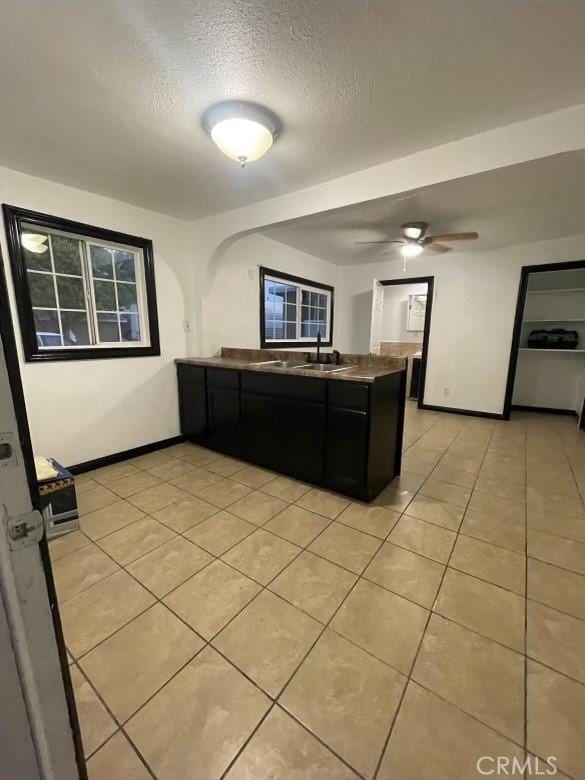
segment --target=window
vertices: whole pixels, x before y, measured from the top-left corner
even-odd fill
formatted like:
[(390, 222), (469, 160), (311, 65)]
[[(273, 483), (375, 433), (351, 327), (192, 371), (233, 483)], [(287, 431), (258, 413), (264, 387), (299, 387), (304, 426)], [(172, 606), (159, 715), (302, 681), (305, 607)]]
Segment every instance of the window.
[(312, 346), (317, 345), (317, 335), (321, 334), (321, 343), (326, 346), (332, 345), (334, 288), (329, 286), (270, 270), (266, 268), (260, 268), (261, 304), (261, 347), (280, 347), (301, 345)]
[(26, 361), (160, 355), (152, 247), (152, 241), (4, 205), (4, 211), (16, 297)]

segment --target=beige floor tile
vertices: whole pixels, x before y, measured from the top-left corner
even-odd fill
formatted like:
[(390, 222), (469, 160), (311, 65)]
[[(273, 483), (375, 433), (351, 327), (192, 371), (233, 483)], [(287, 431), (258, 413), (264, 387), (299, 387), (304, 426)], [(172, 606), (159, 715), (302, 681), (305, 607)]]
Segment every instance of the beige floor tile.
[(524, 659), (521, 655), (437, 615), (433, 615), (426, 632), (412, 675), (414, 680), (517, 743), (522, 743), (524, 724)]
[(216, 556), (221, 555), (254, 531), (257, 527), (225, 511), (220, 511), (200, 523), (183, 534), (199, 546)]
[(160, 484), (131, 496), (128, 501), (146, 513), (151, 514), (166, 507), (175, 502), (186, 498), (190, 495), (170, 483), (162, 483)]
[(73, 656), (78, 658), (135, 617), (155, 602), (154, 597), (125, 572), (121, 570), (60, 605), (60, 609), (66, 645)]
[(229, 477), (246, 468), (246, 463), (229, 457), (221, 457), (206, 465), (206, 469), (211, 472), (225, 478)]
[(185, 474), (170, 480), (171, 484), (188, 493), (195, 495), (199, 494), (203, 490), (221, 481), (222, 477), (202, 468), (197, 467)]
[(249, 743), (244, 749), (226, 776), (226, 780), (291, 780), (296, 777), (300, 780), (357, 780), (357, 776), (314, 737), (280, 708), (276, 706), (269, 714)]
[(432, 478), (428, 478), (419, 490), (420, 494), (458, 506), (465, 508), (468, 502), (471, 493), (470, 489)]
[(407, 449), (405, 453), (407, 458), (412, 458), (434, 465), (440, 460), (444, 453), (444, 449), (435, 449), (423, 445), (419, 443), (417, 443)]
[(147, 471), (142, 471), (121, 478), (110, 483), (110, 489), (118, 496), (122, 498), (128, 498), (137, 493), (148, 489), (162, 482)]
[(117, 725), (100, 700), (91, 686), (76, 666), (72, 666), (70, 671), (81, 731), (84, 753), (86, 757), (95, 752), (117, 729)]
[(210, 503), (224, 509), (252, 492), (251, 488), (229, 479), (223, 479), (219, 481), (199, 492), (199, 496)]
[(400, 513), (405, 511), (407, 507), (415, 496), (413, 492), (399, 488), (395, 488), (390, 485), (381, 492), (374, 500), (373, 505), (382, 506), (386, 508)]
[(311, 486), (302, 482), (284, 476), (280, 476), (263, 486), (262, 491), (268, 494), (281, 499), (290, 503), (294, 502), (311, 490)]
[(87, 654), (80, 662), (83, 670), (119, 722), (123, 723), (134, 713), (186, 663), (203, 647), (204, 643), (198, 636), (162, 604), (158, 603), (136, 618)]
[(464, 471), (474, 475), (478, 473), (482, 463), (481, 458), (472, 456), (468, 456), (455, 452), (449, 452), (445, 456), (440, 459), (439, 466)]
[[(482, 756), (496, 757), (501, 756), (523, 762), (523, 750), (458, 709), (411, 681), (408, 687), (377, 777), (381, 780), (464, 780), (480, 779), (482, 775), (477, 770), (477, 760)], [(493, 766), (488, 760), (483, 768), (489, 769)]]
[(100, 484), (91, 478), (91, 472), (88, 473), (81, 474), (79, 475), (75, 475), (75, 488), (77, 496), (78, 496), (82, 493), (97, 487)]
[(215, 647), (273, 698), (277, 697), (324, 627), (315, 620), (268, 591), (263, 591), (231, 621), (213, 641)]
[(303, 547), (307, 546), (322, 531), (328, 526), (331, 521), (323, 516), (307, 510), (297, 505), (288, 505), (287, 508), (267, 523), (264, 528), (293, 543)]
[(528, 508), (540, 508), (551, 510), (569, 516), (583, 519), (585, 522), (585, 509), (581, 499), (567, 496), (543, 492), (531, 487), (527, 487), (527, 504)]
[(497, 519), (514, 521), (515, 520), (524, 522), (525, 518), (525, 504), (515, 499), (504, 499), (485, 491), (474, 490), (471, 496), (468, 507), (470, 511), (482, 513)]
[(419, 493), (407, 507), (406, 514), (448, 529), (454, 531), (459, 529), (464, 512), (463, 508), (420, 494)]
[(190, 496), (174, 503), (159, 511), (153, 512), (152, 516), (157, 520), (178, 533), (183, 533), (197, 524), (220, 511), (219, 508), (194, 496)]
[(357, 574), (361, 574), (369, 563), (380, 546), (380, 540), (370, 535), (365, 534), (342, 524), (334, 522), (309, 546), (309, 550)]
[(83, 516), (80, 521), (83, 532), (93, 540), (95, 541), (132, 523), (135, 521), (144, 517), (144, 513), (136, 507), (125, 500), (119, 500), (114, 503)]
[(297, 500), (297, 505), (308, 510), (319, 514), (331, 519), (335, 519), (349, 504), (349, 500), (337, 494), (314, 488)]
[(531, 506), (527, 512), (527, 526), (548, 533), (585, 543), (585, 520), (582, 518), (573, 517), (561, 514), (555, 510)]
[(492, 544), (506, 548), (516, 552), (524, 553), (526, 544), (526, 535), (524, 518), (520, 516), (506, 519), (494, 518), (484, 513), (467, 510), (460, 529), (461, 533), (474, 537)]
[(381, 506), (375, 506), (353, 502), (338, 516), (337, 521), (363, 532), (368, 533), (381, 539), (385, 539), (393, 528), (400, 517), (399, 513)]
[(476, 478), (475, 474), (462, 470), (439, 464), (432, 472), (431, 477), (436, 480), (440, 480), (449, 483), (465, 488), (472, 488), (475, 482)]
[(222, 454), (196, 445), (192, 445), (189, 451), (185, 451), (181, 456), (183, 460), (199, 467), (205, 467), (224, 457)]
[(105, 552), (121, 565), (126, 565), (176, 536), (169, 528), (150, 517), (145, 517), (99, 540), (98, 544)]
[(144, 470), (151, 469), (159, 465), (166, 463), (172, 460), (171, 454), (169, 454), (167, 450), (160, 450), (154, 452), (145, 454), (132, 459), (128, 462), (137, 467)]
[(520, 652), (524, 653), (525, 603), (524, 597), (473, 577), (448, 568), (433, 610), (439, 614)]
[(96, 486), (78, 493), (77, 498), (78, 512), (81, 517), (103, 507), (110, 505), (119, 500), (119, 496), (104, 486), (95, 484)]
[(260, 489), (267, 484), (274, 480), (277, 476), (275, 473), (264, 469), (253, 466), (247, 466), (234, 475), (234, 480), (235, 480), (255, 489)]
[(391, 481), (390, 485), (394, 488), (399, 489), (403, 489), (415, 493), (425, 481), (425, 477), (413, 473), (409, 473), (403, 466), (401, 472), (401, 473)]
[(527, 483), (528, 487), (534, 488), (543, 492), (572, 497), (579, 498), (579, 491), (575, 482), (571, 475), (561, 480), (555, 476), (548, 476), (537, 471), (529, 470), (527, 477)]
[(127, 723), (127, 732), (160, 780), (184, 780), (190, 777), (208, 780), (218, 780), (249, 737), (270, 706), (270, 699), (216, 652), (208, 646), (180, 672), (141, 710)]
[(585, 577), (529, 557), (528, 562), (528, 570), (527, 593), (528, 597), (585, 621)]
[(585, 765), (585, 687), (539, 664), (529, 660), (527, 672), (527, 745), (530, 750), (543, 757), (556, 756), (558, 768), (576, 778), (582, 778)]
[(453, 547), (457, 535), (449, 530), (404, 514), (389, 536), (388, 541), (441, 563), (446, 563)]
[(109, 465), (95, 470), (91, 472), (91, 478), (95, 481), (103, 485), (108, 486), (111, 482), (126, 476), (140, 472), (138, 468), (128, 461), (124, 461), (119, 463)]
[(119, 567), (101, 550), (95, 544), (91, 543), (53, 562), (53, 573), (59, 601), (63, 602), (117, 571)]
[(432, 606), (439, 588), (445, 566), (402, 548), (389, 543), (384, 543), (364, 573), (364, 577), (418, 604), (428, 608)]
[(287, 502), (281, 499), (271, 496), (259, 491), (254, 491), (231, 505), (229, 511), (245, 520), (259, 526), (263, 525), (288, 506)]
[(497, 466), (494, 464), (486, 466), (484, 464), (481, 469), (478, 476), (478, 484), (480, 481), (485, 484), (487, 491), (498, 485), (502, 485), (508, 487), (515, 487), (523, 490), (522, 498), (525, 498), (526, 474), (524, 470), (512, 469), (504, 465)]
[(506, 471), (515, 470), (525, 473), (525, 467), (524, 458), (521, 454), (513, 455), (506, 455), (501, 452), (488, 452), (485, 457), (482, 467), (482, 471), (493, 471), (493, 473), (500, 471)]
[(357, 579), (355, 575), (305, 550), (301, 555), (288, 566), (269, 586), (271, 590), (323, 623), (328, 621), (347, 594)]
[(282, 695), (281, 704), (340, 756), (365, 777), (372, 778), (406, 682), (405, 677), (333, 632), (326, 630)]
[(101, 748), (90, 758), (87, 764), (88, 780), (117, 780), (118, 776), (122, 780), (152, 780), (151, 776), (131, 745), (122, 732), (118, 732)]
[(90, 544), (90, 538), (80, 530), (74, 530), (50, 541), (49, 544), (49, 550), (52, 562), (56, 561), (70, 553), (75, 552)]
[(195, 468), (192, 464), (186, 462), (178, 458), (175, 458), (148, 469), (150, 474), (157, 478), (166, 482), (188, 473)]
[(404, 674), (408, 675), (425, 628), (429, 615), (427, 610), (385, 589), (365, 580), (360, 580), (353, 589), (331, 622), (331, 628)]
[(532, 529), (528, 529), (528, 555), (539, 560), (556, 565), (562, 568), (585, 575), (585, 544), (559, 537)]
[(260, 592), (261, 588), (257, 583), (220, 561), (216, 560), (169, 595), (164, 600), (167, 605), (205, 639), (209, 640), (216, 634), (245, 606)]
[(585, 684), (585, 622), (538, 603), (529, 600), (527, 604), (527, 655)]
[(434, 464), (408, 456), (402, 458), (402, 468), (406, 471), (425, 477), (429, 475), (433, 470)]
[(224, 561), (246, 575), (263, 585), (267, 584), (289, 564), (300, 552), (300, 548), (293, 544), (261, 529), (257, 529), (254, 533), (242, 541), (222, 556)]
[(213, 556), (186, 539), (181, 537), (177, 537), (163, 544), (131, 564), (127, 568), (130, 573), (159, 598), (163, 597), (214, 560)]
[(524, 555), (465, 535), (460, 535), (457, 539), (449, 565), (453, 568), (461, 571), (520, 594), (525, 594), (525, 579), (526, 559)]

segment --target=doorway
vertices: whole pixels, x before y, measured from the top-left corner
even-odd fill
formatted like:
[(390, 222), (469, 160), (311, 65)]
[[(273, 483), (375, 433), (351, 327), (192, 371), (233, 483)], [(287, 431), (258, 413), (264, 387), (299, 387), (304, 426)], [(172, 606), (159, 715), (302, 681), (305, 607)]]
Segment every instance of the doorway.
[(418, 408), (424, 408), (425, 383), (428, 358), (434, 284), (434, 276), (387, 280), (374, 280), (370, 342), (370, 351), (383, 356), (404, 358), (407, 363), (407, 397), (417, 402)]

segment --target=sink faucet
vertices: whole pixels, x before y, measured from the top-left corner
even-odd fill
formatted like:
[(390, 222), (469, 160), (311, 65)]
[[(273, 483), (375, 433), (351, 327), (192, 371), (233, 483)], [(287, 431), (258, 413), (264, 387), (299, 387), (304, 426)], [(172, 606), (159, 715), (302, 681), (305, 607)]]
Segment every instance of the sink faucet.
[(317, 333), (317, 363), (321, 362), (320, 356), (321, 338), (321, 334), (319, 330)]

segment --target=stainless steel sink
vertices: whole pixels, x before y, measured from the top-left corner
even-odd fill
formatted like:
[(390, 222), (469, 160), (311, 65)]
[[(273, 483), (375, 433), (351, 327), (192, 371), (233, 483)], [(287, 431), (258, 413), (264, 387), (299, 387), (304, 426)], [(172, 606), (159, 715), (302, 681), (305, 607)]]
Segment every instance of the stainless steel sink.
[(307, 364), (303, 362), (299, 361), (277, 360), (270, 361), (263, 361), (249, 364), (255, 366), (269, 366), (279, 368), (304, 368)]
[(355, 367), (353, 365), (341, 366), (333, 364), (317, 364), (313, 363), (295, 367), (304, 370), (309, 370), (317, 372), (321, 372), (330, 373), (339, 372), (348, 370)]

